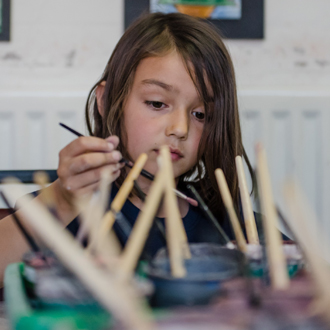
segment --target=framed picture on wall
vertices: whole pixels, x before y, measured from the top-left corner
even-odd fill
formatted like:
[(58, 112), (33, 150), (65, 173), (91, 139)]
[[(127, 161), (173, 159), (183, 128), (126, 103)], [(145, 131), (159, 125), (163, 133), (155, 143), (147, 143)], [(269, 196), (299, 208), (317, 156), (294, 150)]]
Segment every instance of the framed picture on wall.
[(264, 0), (125, 0), (125, 29), (139, 16), (143, 13), (150, 12), (162, 12), (166, 13), (179, 12), (203, 18), (208, 20), (218, 27), (224, 36), (231, 39), (262, 39), (264, 36)]
[(10, 0), (0, 0), (0, 41), (9, 41), (10, 37)]

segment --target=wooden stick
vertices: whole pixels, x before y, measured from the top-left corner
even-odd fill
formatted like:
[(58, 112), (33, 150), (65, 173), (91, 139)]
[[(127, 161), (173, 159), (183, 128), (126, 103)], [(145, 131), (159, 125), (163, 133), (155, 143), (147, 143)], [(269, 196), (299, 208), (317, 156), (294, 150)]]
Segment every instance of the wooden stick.
[[(23, 188), (16, 186), (6, 193), (13, 202), (21, 195), (26, 195), (17, 201), (22, 213), (35, 232), (44, 242), (58, 257), (84, 284), (99, 302), (112, 314), (117, 318), (129, 329), (152, 329), (153, 325), (140, 306), (136, 295), (131, 294), (129, 289), (109, 276), (109, 274), (96, 267), (92, 259), (86, 255), (83, 250), (73, 238), (71, 234), (65, 230), (60, 225), (49, 212), (45, 209), (41, 203), (27, 195)], [(143, 304), (144, 309), (147, 307)]]
[(91, 227), (92, 225), (91, 223), (93, 220), (94, 201), (92, 200), (96, 198), (93, 193), (92, 195), (88, 195), (80, 196), (76, 198), (74, 203), (77, 210), (79, 214), (79, 228), (77, 234), (77, 240), (81, 243), (89, 236)]
[(178, 206), (178, 202), (177, 195), (175, 192), (175, 182), (172, 163), (170, 154), (168, 146), (162, 146), (161, 151), (162, 159), (164, 159), (164, 165), (167, 172), (167, 179), (165, 183), (167, 184), (165, 192), (166, 196), (169, 195), (168, 202), (168, 206), (165, 202), (167, 216), (177, 220), (173, 222), (177, 227), (177, 231), (179, 235), (181, 243), (180, 244), (183, 251), (183, 254), (186, 259), (190, 259), (191, 257), (187, 235), (184, 226)]
[(91, 215), (92, 219), (87, 221), (90, 223), (90, 228), (89, 243), (87, 249), (92, 253), (96, 255), (102, 252), (102, 246), (104, 243), (105, 239), (100, 242), (100, 229), (103, 217), (105, 213), (109, 199), (109, 191), (112, 179), (112, 175), (107, 171), (103, 170), (101, 174), (101, 178), (98, 189), (93, 195), (91, 202), (94, 203), (93, 213)]
[(263, 226), (265, 234), (266, 244), (266, 249), (268, 257), (271, 281), (273, 289), (283, 290), (289, 288), (289, 279), (287, 269), (286, 261), (283, 250), (281, 236), (280, 232), (277, 228), (277, 216), (272, 194), (270, 177), (265, 152), (259, 144), (256, 148), (257, 168), (258, 186), (262, 212), (263, 212)]
[(138, 158), (130, 172), (128, 174), (126, 178), (115, 197), (111, 205), (111, 209), (104, 216), (102, 220), (101, 233), (100, 241), (102, 241), (107, 234), (111, 229), (115, 221), (116, 213), (120, 211), (129, 195), (134, 185), (134, 181), (138, 178), (147, 160), (147, 155), (143, 152)]
[(169, 149), (167, 146), (163, 146), (160, 150), (162, 167), (165, 177), (165, 195), (166, 231), (167, 243), (169, 254), (172, 276), (178, 278), (186, 276), (186, 270), (184, 264), (184, 254), (189, 258), (191, 257), (187, 237), (179, 210), (177, 200), (173, 191), (175, 186), (174, 181), (172, 164)]
[(163, 171), (159, 171), (156, 176), (151, 186), (148, 194), (143, 208), (139, 214), (122, 254), (119, 267), (119, 273), (128, 278), (132, 275), (137, 264), (139, 257), (141, 254), (147, 238), (160, 202), (163, 193), (164, 187), (164, 176), (162, 172)]
[(238, 177), (240, 193), (241, 198), (245, 224), (248, 241), (251, 244), (259, 244), (259, 239), (256, 224), (250, 197), (248, 190), (243, 164), (242, 157), (238, 155), (235, 159), (236, 163), (236, 166)]
[(307, 260), (308, 266), (312, 276), (316, 290), (316, 299), (314, 302), (314, 314), (321, 314), (330, 323), (330, 315), (328, 311), (328, 307), (330, 303), (330, 288), (328, 284), (330, 274), (328, 266), (323, 258), (318, 243), (308, 229), (310, 223), (319, 223), (315, 214), (311, 208), (306, 198), (301, 191), (297, 184), (290, 181), (287, 181), (284, 186), (284, 195), (290, 216), (286, 219), (288, 220), (300, 247), (304, 250), (304, 254)]
[(215, 172), (216, 177), (222, 199), (227, 211), (233, 228), (236, 239), (237, 245), (240, 251), (245, 252), (247, 251), (246, 242), (240, 225), (234, 207), (232, 199), (223, 171), (220, 169), (216, 169)]
[(56, 212), (56, 208), (54, 192), (53, 193), (52, 187), (46, 187), (49, 183), (49, 177), (47, 173), (43, 171), (38, 171), (34, 173), (33, 177), (34, 183), (40, 186), (41, 188), (41, 199), (50, 210), (54, 213)]

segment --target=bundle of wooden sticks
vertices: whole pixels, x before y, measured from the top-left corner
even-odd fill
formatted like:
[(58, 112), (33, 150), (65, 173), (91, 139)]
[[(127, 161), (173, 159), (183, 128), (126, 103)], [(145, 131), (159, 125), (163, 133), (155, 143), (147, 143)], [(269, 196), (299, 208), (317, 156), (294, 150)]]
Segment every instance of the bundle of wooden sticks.
[[(25, 194), (23, 186), (15, 185), (7, 194), (8, 201), (13, 202), (23, 195), (17, 202), (23, 216), (21, 220), (29, 225), (48, 248), (55, 254), (62, 264), (72, 272), (100, 303), (109, 312), (127, 329), (157, 329), (157, 322), (132, 283), (132, 278), (160, 203), (163, 197), (166, 211), (165, 225), (167, 245), (172, 277), (183, 279), (186, 275), (185, 260), (191, 258), (190, 249), (178, 207), (174, 190), (175, 184), (169, 150), (165, 145), (161, 150), (159, 158), (159, 170), (156, 174), (143, 208), (134, 225), (125, 248), (121, 250), (120, 245), (112, 229), (116, 216), (120, 211), (133, 188), (134, 182), (140, 174), (147, 159), (145, 153), (140, 156), (129, 173), (111, 204), (110, 210), (106, 211), (109, 195), (111, 178), (108, 172), (103, 173), (99, 190), (89, 200), (81, 199), (76, 202), (81, 215), (81, 223), (78, 239), (88, 238), (88, 244), (86, 248), (63, 229), (52, 212), (52, 196), (45, 199), (43, 204)], [(313, 296), (313, 311), (325, 321), (330, 322), (326, 307), (330, 299), (330, 292), (327, 285), (329, 270), (320, 256), (317, 243), (313, 241), (303, 224), (312, 216), (296, 185), (288, 182), (285, 187), (285, 195), (290, 211), (289, 223), (292, 231), (304, 253), (316, 290)], [(256, 150), (258, 186), (263, 216), (263, 224), (271, 284), (272, 289), (276, 292), (290, 292), (290, 281), (280, 233), (277, 228), (277, 216), (272, 195), (270, 178), (265, 153), (260, 145)], [(235, 235), (237, 248), (245, 254), (248, 250), (248, 245), (260, 245), (250, 197), (244, 173), (242, 159), (238, 155), (236, 162), (245, 225), (248, 243), (246, 241), (233, 205), (225, 177), (221, 169), (216, 169), (216, 176), (223, 202), (227, 210)], [(45, 178), (40, 175), (35, 179), (45, 190), (46, 182)], [(246, 319), (246, 327), (237, 327), (237, 329), (248, 329), (253, 322)], [(232, 248), (233, 244), (228, 242), (227, 247)]]

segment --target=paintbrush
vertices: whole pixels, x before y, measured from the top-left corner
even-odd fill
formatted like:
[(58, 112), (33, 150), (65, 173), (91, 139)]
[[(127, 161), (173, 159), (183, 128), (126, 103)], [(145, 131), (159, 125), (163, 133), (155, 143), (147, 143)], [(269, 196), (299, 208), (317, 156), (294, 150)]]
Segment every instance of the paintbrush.
[(95, 262), (80, 246), (74, 239), (72, 235), (61, 226), (41, 203), (37, 201), (32, 202), (32, 197), (26, 195), (24, 190), (20, 185), (16, 185), (10, 189), (8, 195), (10, 200), (17, 200), (18, 197), (24, 195), (23, 197), (18, 199), (17, 203), (24, 213), (24, 217), (36, 233), (52, 251), (56, 254), (59, 259), (71, 272), (75, 274), (97, 300), (116, 319), (121, 321), (124, 328), (130, 329), (149, 330), (154, 329), (154, 325), (148, 313), (146, 305), (141, 303), (140, 299), (137, 294), (133, 292), (131, 287), (117, 280), (101, 267), (97, 266)]
[(10, 214), (13, 218), (15, 222), (19, 228), (27, 242), (33, 251), (37, 253), (40, 253), (41, 251), (37, 244), (35, 242), (31, 235), (28, 234), (28, 233), (17, 216), (15, 212), (17, 211), (12, 207), (11, 206), (8, 200), (2, 191), (0, 191), (0, 194), (3, 200), (7, 206), (10, 212)]
[[(185, 200), (190, 204), (193, 206), (197, 207), (198, 206), (198, 202), (195, 200), (187, 196), (181, 192), (176, 189), (174, 189), (175, 192), (178, 197)], [(59, 125), (68, 130), (72, 133), (79, 137), (85, 136), (84, 135), (80, 133), (66, 125), (62, 123), (59, 123)], [(142, 170), (140, 174), (151, 181), (155, 180), (154, 179), (154, 175), (143, 169)], [(130, 161), (127, 160), (123, 158), (118, 162), (123, 163), (125, 163), (125, 166), (132, 168), (134, 164)]]
[[(142, 190), (136, 180), (134, 182), (134, 188), (139, 199), (144, 202), (146, 198), (146, 195)], [(165, 229), (163, 225), (160, 221), (159, 218), (156, 217), (154, 221), (163, 238), (165, 243), (166, 243), (166, 238)], [(161, 200), (160, 205), (161, 207), (162, 202)], [(157, 211), (156, 214), (158, 213)]]
[(102, 219), (100, 231), (100, 236), (98, 238), (100, 245), (107, 235), (111, 230), (115, 220), (117, 212), (120, 212), (132, 189), (134, 184), (134, 180), (136, 180), (139, 174), (147, 159), (147, 154), (141, 154), (138, 158), (132, 170), (128, 174), (112, 202), (110, 208), (110, 210), (105, 213)]
[(146, 200), (143, 209), (139, 214), (135, 222), (134, 226), (123, 251), (119, 267), (119, 273), (121, 273), (123, 277), (128, 277), (132, 275), (137, 264), (139, 257), (143, 250), (144, 245), (151, 227), (160, 202), (162, 197), (163, 193), (164, 180), (162, 175), (162, 171), (159, 171), (154, 180), (150, 188), (149, 194), (146, 196)]
[(227, 211), (236, 239), (237, 245), (240, 251), (244, 253), (247, 251), (246, 241), (239, 222), (234, 206), (231, 194), (230, 193), (223, 171), (219, 168), (215, 170), (216, 178), (219, 188), (223, 203)]
[(244, 171), (242, 157), (237, 155), (235, 159), (236, 165), (237, 173), (239, 184), (239, 188), (241, 199), (245, 225), (247, 237), (250, 244), (259, 244), (259, 241), (257, 229), (251, 201), (250, 196), (248, 190), (246, 179)]
[(204, 212), (205, 215), (211, 222), (216, 228), (219, 232), (224, 243), (228, 248), (235, 248), (234, 244), (230, 241), (227, 235), (214, 216), (195, 188), (190, 184), (186, 186), (191, 192), (198, 202), (199, 204), (200, 209)]
[(290, 283), (288, 275), (286, 262), (282, 245), (282, 239), (280, 233), (277, 228), (277, 215), (273, 200), (271, 181), (265, 151), (261, 145), (262, 144), (257, 144), (256, 149), (257, 171), (259, 195), (263, 214), (263, 225), (266, 242), (266, 250), (268, 259), (271, 283), (273, 289), (283, 290), (288, 288)]

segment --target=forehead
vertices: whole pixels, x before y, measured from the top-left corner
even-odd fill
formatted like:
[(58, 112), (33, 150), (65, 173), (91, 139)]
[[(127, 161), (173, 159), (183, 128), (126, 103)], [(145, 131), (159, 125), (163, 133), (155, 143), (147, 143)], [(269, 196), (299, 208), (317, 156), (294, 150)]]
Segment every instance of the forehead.
[[(165, 84), (171, 86), (171, 89), (174, 90), (185, 85), (189, 85), (194, 84), (192, 80), (184, 62), (181, 57), (177, 52), (174, 51), (170, 53), (163, 56), (155, 56), (146, 58), (141, 60), (136, 70), (134, 80), (134, 84), (138, 84), (148, 86), (148, 82), (153, 82), (157, 81), (164, 82), (164, 88)], [(158, 87), (162, 87), (160, 83)]]

